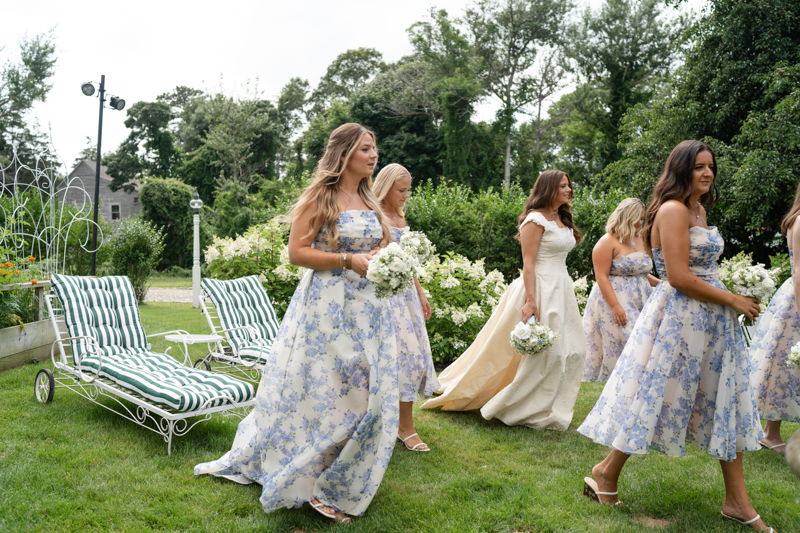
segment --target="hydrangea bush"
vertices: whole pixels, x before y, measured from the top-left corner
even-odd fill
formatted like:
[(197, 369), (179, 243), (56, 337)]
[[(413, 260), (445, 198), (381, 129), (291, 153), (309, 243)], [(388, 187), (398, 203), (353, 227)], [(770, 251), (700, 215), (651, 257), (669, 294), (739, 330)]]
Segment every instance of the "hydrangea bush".
[(475, 338), (497, 305), (507, 286), (503, 276), (497, 269), (486, 274), (483, 259), (473, 262), (462, 256), (450, 252), (444, 256), (433, 256), (424, 266), (424, 272), (420, 277), (420, 282), (431, 305), (432, 314), (426, 325), (430, 339), (434, 363), (448, 363), (456, 359)]
[(257, 274), (270, 297), (278, 318), (282, 318), (299, 281), (306, 272), (305, 268), (294, 266), (289, 262), (287, 244), (290, 226), (275, 219), (267, 223), (253, 226), (235, 239), (214, 237), (212, 244), (204, 251), (205, 259), (210, 276), (217, 279), (226, 280)]

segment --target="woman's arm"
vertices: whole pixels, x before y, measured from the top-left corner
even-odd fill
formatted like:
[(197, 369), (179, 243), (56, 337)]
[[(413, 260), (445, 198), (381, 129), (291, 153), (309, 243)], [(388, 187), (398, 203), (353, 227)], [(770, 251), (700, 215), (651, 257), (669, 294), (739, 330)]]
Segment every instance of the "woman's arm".
[(651, 287), (655, 287), (659, 284), (661, 280), (651, 274), (647, 274), (647, 279), (651, 286)]
[(520, 229), (520, 240), (522, 249), (523, 261), (523, 279), (526, 295), (526, 301), (522, 310), (522, 321), (525, 322), (533, 315), (538, 320), (539, 316), (539, 312), (535, 297), (536, 293), (536, 289), (535, 266), (539, 248), (544, 232), (544, 227), (534, 222), (528, 222)]
[[(312, 244), (322, 225), (322, 221), (317, 220), (309, 235), (310, 221), (314, 213), (312, 208), (308, 208), (293, 220), (287, 248), (290, 262), (294, 265), (314, 270), (332, 270), (341, 268), (342, 254), (326, 252), (312, 248)], [(352, 254), (352, 261), (349, 254), (346, 261), (351, 264), (351, 269), (363, 277), (366, 273), (369, 259), (371, 259), (373, 254)]]
[(729, 306), (753, 320), (758, 316), (760, 308), (756, 299), (734, 294), (711, 285), (690, 272), (689, 267), (690, 240), (688, 208), (676, 200), (671, 200), (662, 205), (657, 214), (654, 224), (658, 229), (667, 272), (667, 280), (671, 286), (693, 299)]
[(613, 258), (614, 243), (608, 235), (600, 238), (593, 249), (592, 258), (597, 284), (604, 298), (612, 310), (614, 321), (618, 326), (626, 326), (627, 322), (627, 318), (625, 313), (617, 298), (609, 279), (610, 271)]
[(792, 271), (794, 295), (797, 304), (800, 305), (800, 259), (796, 254), (800, 253), (800, 217), (797, 217), (792, 226), (791, 237), (792, 245), (791, 249), (794, 256)]
[(430, 305), (418, 279), (415, 278), (414, 281), (415, 287), (419, 297), (424, 319), (427, 321), (431, 316), (431, 309)]

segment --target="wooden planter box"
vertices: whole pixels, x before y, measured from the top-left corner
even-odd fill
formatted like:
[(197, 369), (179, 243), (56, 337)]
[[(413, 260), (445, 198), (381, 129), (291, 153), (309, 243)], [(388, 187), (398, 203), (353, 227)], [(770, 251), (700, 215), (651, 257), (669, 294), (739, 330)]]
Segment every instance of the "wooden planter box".
[[(49, 360), (51, 346), (56, 339), (51, 321), (47, 319), (28, 323), (23, 326), (18, 326), (0, 329), (0, 371), (20, 366), (35, 358), (41, 361)], [(34, 290), (39, 303), (38, 310), (36, 318), (44, 318), (44, 292), (49, 289), (50, 284), (47, 280), (35, 285), (28, 283), (20, 285), (18, 288)], [(0, 290), (10, 290), (10, 286), (0, 286)]]

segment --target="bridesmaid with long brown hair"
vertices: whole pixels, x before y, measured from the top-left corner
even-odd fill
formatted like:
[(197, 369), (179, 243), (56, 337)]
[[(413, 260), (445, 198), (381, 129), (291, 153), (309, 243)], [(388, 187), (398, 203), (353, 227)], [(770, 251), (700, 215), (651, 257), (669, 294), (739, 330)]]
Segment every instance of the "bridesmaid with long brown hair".
[[(520, 216), (517, 236), (521, 243), (523, 258), (523, 274), (507, 288), (494, 312), (470, 347), (438, 377), (443, 394), (426, 402), (422, 408), (440, 407), (446, 411), (479, 409), (485, 419), (497, 418), (509, 425), (520, 425), (540, 429), (567, 430), (573, 416), (573, 408), (579, 391), (585, 354), (585, 347), (580, 314), (574, 292), (573, 283), (566, 269), (566, 256), (583, 237), (574, 224), (571, 211), (572, 185), (568, 175), (558, 170), (547, 170), (539, 176)], [(553, 346), (534, 356), (523, 356), (512, 348), (509, 341), (511, 332), (520, 321), (525, 322), (532, 317), (548, 326), (556, 335)]]

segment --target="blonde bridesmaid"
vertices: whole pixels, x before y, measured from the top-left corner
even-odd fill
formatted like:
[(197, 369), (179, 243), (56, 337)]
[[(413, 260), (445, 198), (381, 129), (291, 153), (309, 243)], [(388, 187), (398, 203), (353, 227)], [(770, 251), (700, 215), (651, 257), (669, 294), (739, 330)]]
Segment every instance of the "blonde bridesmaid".
[(583, 326), (587, 349), (582, 381), (605, 382), (608, 378), (653, 287), (659, 283), (659, 279), (650, 274), (653, 268), (653, 261), (646, 252), (639, 234), (644, 218), (644, 206), (640, 199), (628, 198), (621, 202), (611, 214), (606, 225), (606, 234), (600, 238), (594, 247), (592, 255), (596, 281), (587, 302), (583, 318)]

